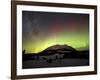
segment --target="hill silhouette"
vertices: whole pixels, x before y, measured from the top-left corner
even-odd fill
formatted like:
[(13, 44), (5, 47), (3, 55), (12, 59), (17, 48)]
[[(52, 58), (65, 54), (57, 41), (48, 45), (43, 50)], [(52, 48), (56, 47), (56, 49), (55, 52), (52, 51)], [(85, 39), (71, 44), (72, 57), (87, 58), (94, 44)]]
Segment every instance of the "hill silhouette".
[(73, 48), (67, 45), (54, 45), (52, 46), (51, 46), (47, 48), (38, 54), (43, 55), (48, 55), (59, 54), (63, 54), (76, 53), (78, 51)]
[(35, 59), (39, 60), (39, 57), (44, 56), (51, 57), (49, 56), (53, 57), (55, 54), (55, 56), (58, 55), (58, 57), (63, 54), (63, 59), (70, 58), (78, 58), (82, 59), (80, 58), (87, 59), (89, 58), (89, 51), (87, 50), (82, 51), (78, 51), (70, 46), (66, 45), (55, 45), (51, 46), (40, 52), (36, 54), (37, 53), (28, 53), (26, 54), (24, 49), (23, 54), (23, 60), (30, 60)]

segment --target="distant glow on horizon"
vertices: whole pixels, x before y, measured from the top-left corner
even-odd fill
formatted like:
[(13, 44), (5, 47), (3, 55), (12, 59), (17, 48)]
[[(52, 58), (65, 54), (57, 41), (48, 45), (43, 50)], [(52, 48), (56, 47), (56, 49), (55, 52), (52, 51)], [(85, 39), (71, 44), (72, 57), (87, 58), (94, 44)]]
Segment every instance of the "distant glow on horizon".
[(46, 40), (38, 42), (38, 40), (36, 43), (32, 42), (32, 41), (24, 45), (23, 50), (25, 49), (26, 51), (26, 53), (37, 53), (42, 51), (49, 47), (57, 44), (62, 45), (67, 45), (72, 47), (75, 48), (75, 49), (80, 51), (81, 50), (85, 50), (89, 49), (89, 42), (88, 35), (87, 37), (84, 33), (83, 35), (76, 35), (67, 37), (67, 35), (65, 35), (66, 37), (63, 36), (59, 37), (54, 38), (56, 37), (52, 37)]

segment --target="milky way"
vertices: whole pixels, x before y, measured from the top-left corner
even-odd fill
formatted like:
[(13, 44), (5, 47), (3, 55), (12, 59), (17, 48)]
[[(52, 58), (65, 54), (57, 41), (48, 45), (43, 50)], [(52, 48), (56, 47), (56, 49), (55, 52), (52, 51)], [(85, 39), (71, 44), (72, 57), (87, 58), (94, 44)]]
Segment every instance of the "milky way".
[(85, 50), (89, 49), (89, 15), (87, 14), (83, 14), (67, 13), (44, 12), (28, 11), (22, 11), (22, 23), (23, 21), (22, 26), (22, 48), (24, 51), (25, 49), (27, 53), (37, 53), (49, 47), (50, 46), (58, 44), (65, 44), (70, 46), (78, 50)]

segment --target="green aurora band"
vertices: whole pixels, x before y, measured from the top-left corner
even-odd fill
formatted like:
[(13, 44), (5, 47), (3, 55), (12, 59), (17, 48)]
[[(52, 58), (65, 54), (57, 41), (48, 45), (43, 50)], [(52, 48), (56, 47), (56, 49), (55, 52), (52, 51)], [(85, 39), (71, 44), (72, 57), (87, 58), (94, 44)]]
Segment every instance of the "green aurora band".
[(40, 52), (44, 50), (50, 46), (58, 44), (63, 45), (65, 44), (70, 46), (74, 48), (75, 48), (75, 49), (80, 51), (81, 50), (88, 50), (89, 48), (89, 37), (85, 34), (75, 34), (77, 35), (73, 34), (75, 35), (66, 36), (68, 35), (60, 36), (51, 37), (45, 40), (39, 40), (35, 42), (31, 40), (25, 44), (23, 46), (23, 51), (25, 48), (27, 54), (28, 53), (36, 53)]

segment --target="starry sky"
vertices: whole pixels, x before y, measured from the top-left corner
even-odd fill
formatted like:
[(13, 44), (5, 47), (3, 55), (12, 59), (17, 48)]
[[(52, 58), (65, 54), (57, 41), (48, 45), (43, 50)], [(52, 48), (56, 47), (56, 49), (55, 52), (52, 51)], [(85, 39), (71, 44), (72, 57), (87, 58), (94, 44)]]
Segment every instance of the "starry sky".
[(24, 51), (25, 49), (27, 53), (36, 53), (40, 52), (49, 47), (53, 45), (60, 44), (58, 45), (62, 45), (65, 44), (70, 46), (80, 51), (81, 50), (88, 50), (89, 48), (89, 14), (85, 14), (71, 13), (62, 13), (56, 12), (58, 13), (54, 12), (45, 12), (29, 11), (22, 11), (22, 48)]

